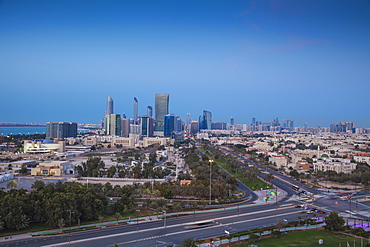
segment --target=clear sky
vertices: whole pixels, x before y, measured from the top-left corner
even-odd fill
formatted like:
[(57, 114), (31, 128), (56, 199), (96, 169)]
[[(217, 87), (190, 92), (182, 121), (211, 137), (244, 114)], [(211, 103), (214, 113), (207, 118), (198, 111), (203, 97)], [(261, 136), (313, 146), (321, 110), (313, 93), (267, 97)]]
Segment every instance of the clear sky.
[(0, 122), (44, 123), (50, 121), (74, 121), (80, 123), (99, 123), (105, 112), (107, 95), (114, 99), (114, 112), (133, 117), (133, 97), (139, 100), (139, 115), (145, 115), (147, 105), (154, 106), (155, 93), (170, 93), (170, 113), (178, 115), (186, 122), (186, 113), (190, 113), (193, 120), (198, 118), (204, 110), (212, 111), (214, 121), (229, 122), (232, 115), (237, 123), (251, 123), (251, 117), (267, 122), (274, 118), (295, 120), (295, 126), (302, 126), (306, 121), (310, 127), (324, 126), (341, 121), (354, 121), (357, 127), (370, 127), (370, 0), (265, 0), (261, 1), (191, 0), (156, 1), (124, 0), (117, 1), (71, 0), (0, 0)]

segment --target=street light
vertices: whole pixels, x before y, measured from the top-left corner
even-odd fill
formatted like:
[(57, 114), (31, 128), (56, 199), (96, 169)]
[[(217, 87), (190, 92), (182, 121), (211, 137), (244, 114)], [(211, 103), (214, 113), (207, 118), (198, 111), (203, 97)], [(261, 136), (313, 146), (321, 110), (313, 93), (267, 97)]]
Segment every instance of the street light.
[(210, 161), (209, 159), (210, 167), (210, 188), (209, 201), (210, 206), (211, 204), (211, 173), (212, 165), (214, 162), (215, 161), (211, 159)]
[(138, 221), (139, 213), (137, 212), (140, 212), (140, 209), (138, 209), (136, 210), (137, 214), (136, 223), (137, 223), (136, 226), (136, 230), (138, 233)]
[(166, 228), (166, 212), (167, 211), (163, 210), (164, 220), (164, 228)]

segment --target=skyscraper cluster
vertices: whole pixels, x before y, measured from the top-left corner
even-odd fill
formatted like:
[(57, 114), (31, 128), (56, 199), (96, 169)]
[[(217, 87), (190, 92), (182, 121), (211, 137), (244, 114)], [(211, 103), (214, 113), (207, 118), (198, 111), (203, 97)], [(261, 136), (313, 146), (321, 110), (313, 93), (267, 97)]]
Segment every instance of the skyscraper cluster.
[(330, 132), (333, 133), (347, 133), (345, 132), (355, 133), (355, 127), (354, 122), (340, 122), (337, 124), (330, 124)]
[(108, 135), (112, 135), (128, 137), (131, 134), (136, 134), (149, 137), (152, 136), (170, 136), (176, 132), (182, 132), (184, 129), (184, 125), (181, 120), (181, 118), (173, 114), (169, 114), (169, 94), (156, 94), (155, 97), (154, 119), (153, 116), (153, 110), (152, 106), (147, 106), (147, 115), (139, 116), (139, 100), (134, 96), (133, 105), (134, 111), (133, 118), (129, 119), (124, 115), (114, 113), (113, 106), (113, 99), (108, 96), (107, 103), (107, 108), (104, 123), (105, 133)]

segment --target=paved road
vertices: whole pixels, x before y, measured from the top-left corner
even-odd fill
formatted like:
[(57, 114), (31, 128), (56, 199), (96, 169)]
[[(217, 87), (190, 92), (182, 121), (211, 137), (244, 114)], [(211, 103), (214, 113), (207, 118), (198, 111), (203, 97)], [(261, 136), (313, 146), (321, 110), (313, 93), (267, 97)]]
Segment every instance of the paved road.
[[(181, 244), (184, 239), (189, 237), (196, 238), (207, 238), (225, 235), (225, 230), (231, 233), (243, 231), (276, 224), (276, 221), (285, 219), (289, 221), (296, 220), (301, 214), (297, 213), (297, 209), (292, 206), (282, 207), (277, 209), (270, 205), (263, 205), (261, 206), (235, 207), (233, 209), (204, 213), (193, 216), (188, 216), (176, 218), (166, 219), (166, 227), (164, 227), (164, 220), (120, 226), (75, 233), (71, 234), (71, 243), (68, 244), (68, 234), (46, 237), (40, 237), (0, 243), (0, 246), (58, 246), (67, 244), (71, 246), (111, 246), (115, 243), (125, 246), (140, 246), (157, 245), (165, 242), (162, 246), (170, 244)], [(210, 220), (215, 221), (204, 228), (194, 229), (185, 229), (184, 226), (195, 221)], [(135, 230), (138, 226), (138, 232)]]

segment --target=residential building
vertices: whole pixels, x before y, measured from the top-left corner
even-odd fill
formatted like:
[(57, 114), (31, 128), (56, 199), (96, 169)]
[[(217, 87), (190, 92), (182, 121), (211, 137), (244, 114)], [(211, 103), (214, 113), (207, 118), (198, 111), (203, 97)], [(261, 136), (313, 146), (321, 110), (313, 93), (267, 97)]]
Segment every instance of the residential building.
[(77, 123), (71, 122), (50, 122), (46, 123), (46, 137), (49, 138), (56, 138), (61, 139), (69, 137), (77, 137)]
[(370, 165), (370, 153), (359, 153), (353, 157), (356, 162), (363, 163), (368, 163), (366, 164)]
[(283, 155), (271, 155), (269, 159), (269, 161), (276, 165), (279, 168), (285, 168), (287, 166), (288, 162), (287, 157)]

